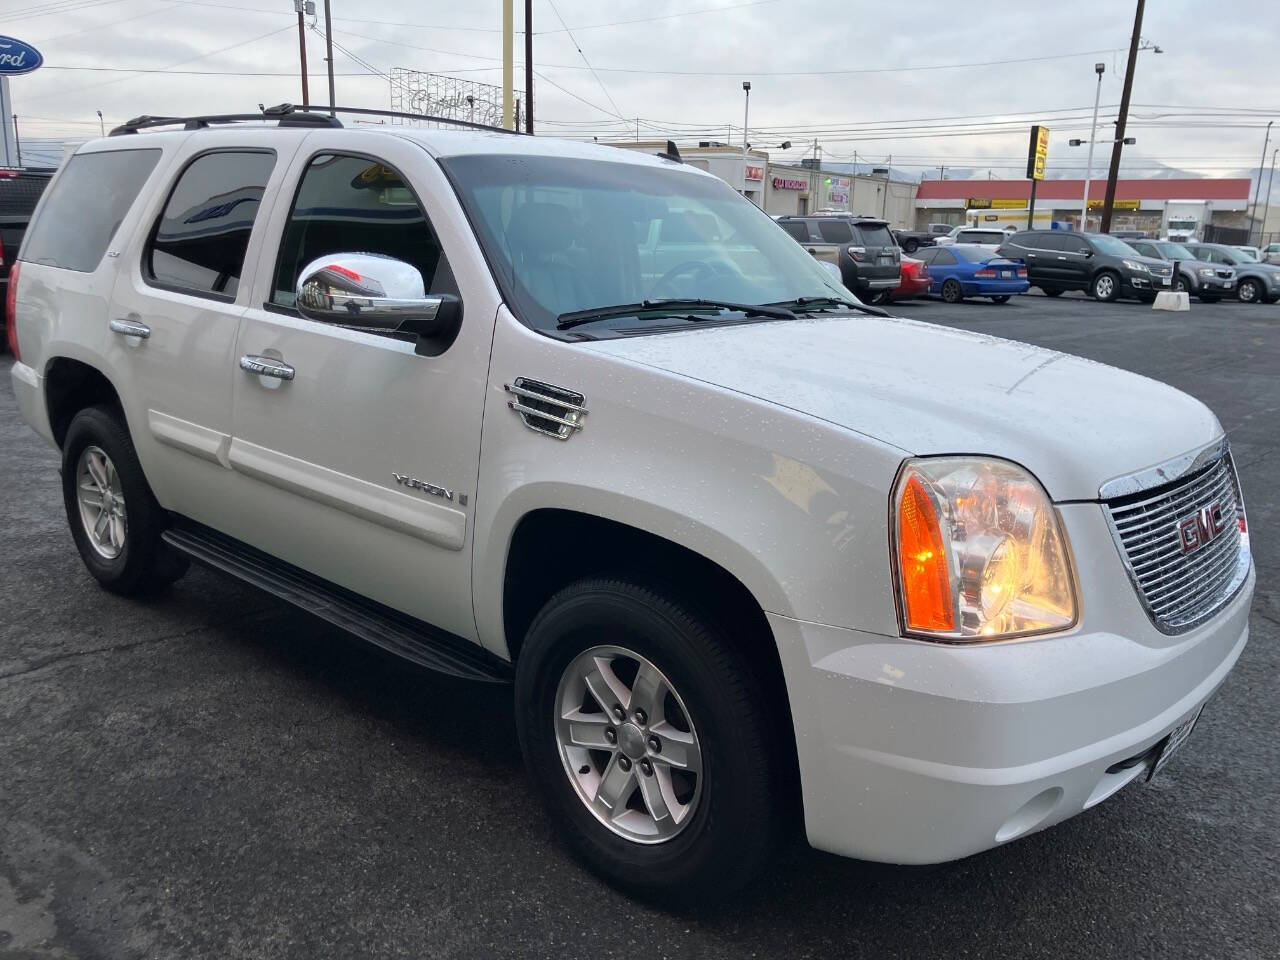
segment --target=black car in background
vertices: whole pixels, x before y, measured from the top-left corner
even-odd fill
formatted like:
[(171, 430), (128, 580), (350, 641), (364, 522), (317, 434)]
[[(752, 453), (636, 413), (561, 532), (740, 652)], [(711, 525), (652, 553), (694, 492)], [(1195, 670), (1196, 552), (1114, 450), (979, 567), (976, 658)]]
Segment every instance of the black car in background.
[(1186, 247), (1200, 259), (1217, 265), (1228, 266), (1234, 269), (1236, 277), (1236, 296), (1242, 303), (1273, 303), (1280, 299), (1280, 265), (1261, 262), (1235, 247), (1221, 244), (1197, 243), (1186, 243)]
[(778, 218), (777, 223), (817, 259), (833, 263), (840, 269), (843, 284), (863, 301), (874, 301), (897, 287), (900, 281), (901, 252), (885, 219), (841, 214), (786, 216)]
[(7, 349), (7, 326), (9, 322), (7, 303), (8, 278), (11, 267), (17, 256), (20, 244), (39, 198), (52, 177), (52, 170), (7, 169), (0, 169), (0, 353)]
[(1173, 288), (1178, 291), (1184, 291), (1204, 302), (1215, 302), (1234, 293), (1236, 285), (1236, 275), (1233, 267), (1203, 260), (1181, 243), (1170, 241), (1146, 240), (1129, 240), (1130, 245), (1142, 255), (1175, 263), (1177, 274), (1174, 279)]
[(1057, 296), (1068, 290), (1083, 290), (1100, 301), (1112, 301), (1124, 296), (1152, 302), (1157, 293), (1172, 288), (1172, 263), (1142, 256), (1124, 241), (1106, 234), (1051, 230), (1026, 230), (1014, 234), (1000, 246), (998, 253), (1005, 258), (1023, 260), (1027, 265), (1029, 282), (1049, 296)]

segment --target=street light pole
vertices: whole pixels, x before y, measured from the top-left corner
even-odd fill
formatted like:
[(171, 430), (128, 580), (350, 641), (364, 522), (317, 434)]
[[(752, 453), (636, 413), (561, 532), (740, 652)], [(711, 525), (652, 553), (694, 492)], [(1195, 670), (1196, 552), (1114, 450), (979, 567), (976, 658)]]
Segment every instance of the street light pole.
[(1145, 0), (1137, 0), (1137, 5), (1120, 106), (1116, 124), (1115, 135), (1100, 228), (1101, 233), (1107, 233), (1110, 229), (1117, 182), (1137, 55), (1141, 44), (1141, 28), (1145, 6)]
[[(1267, 125), (1263, 148), (1259, 168), (1258, 179), (1255, 186), (1254, 197), (1252, 205), (1252, 216), (1256, 219), (1258, 198), (1261, 185), (1263, 169), (1265, 162), (1266, 151), (1269, 144), (1269, 134), (1274, 121), (1269, 121)], [(1249, 235), (1252, 236), (1252, 228)]]
[(532, 0), (526, 0), (525, 5), (525, 108), (525, 132), (531, 136), (534, 132), (533, 119), (533, 105), (534, 101), (533, 84), (533, 44), (532, 21)]
[(1093, 116), (1084, 183), (1080, 228), (1082, 232), (1087, 230), (1087, 213), (1092, 172), (1092, 165), (1094, 145), (1100, 101), (1101, 87), (1105, 66), (1105, 62), (1097, 62), (1094, 67), (1097, 74), (1097, 83)]
[(748, 139), (749, 98), (751, 87), (750, 81), (743, 81), (742, 86), (744, 93), (744, 113), (743, 146), (742, 154), (743, 160), (743, 184), (742, 193), (744, 197), (746, 193), (746, 166), (749, 145)]
[(105, 137), (105, 127), (104, 122), (103, 115), (101, 110), (97, 110), (96, 113), (100, 123), (100, 135)]
[(1269, 206), (1276, 162), (1276, 155), (1280, 152), (1280, 148), (1273, 149), (1273, 153), (1264, 205), (1264, 210), (1259, 231), (1259, 247), (1263, 246), (1263, 238), (1265, 234), (1266, 223), (1269, 212)]

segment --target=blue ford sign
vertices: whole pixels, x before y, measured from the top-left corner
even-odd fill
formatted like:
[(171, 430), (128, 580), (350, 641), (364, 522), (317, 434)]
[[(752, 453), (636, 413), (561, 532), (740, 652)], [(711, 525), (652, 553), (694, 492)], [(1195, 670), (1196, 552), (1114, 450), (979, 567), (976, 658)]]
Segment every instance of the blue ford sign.
[(43, 57), (35, 47), (14, 38), (0, 35), (0, 76), (9, 76), (29, 73), (39, 68), (43, 62)]

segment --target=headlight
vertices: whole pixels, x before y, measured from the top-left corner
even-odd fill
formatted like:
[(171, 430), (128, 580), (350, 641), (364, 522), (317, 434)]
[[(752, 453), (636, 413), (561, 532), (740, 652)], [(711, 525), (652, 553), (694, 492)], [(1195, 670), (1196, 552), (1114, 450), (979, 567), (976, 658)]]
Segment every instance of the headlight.
[(1146, 273), (1150, 272), (1148, 266), (1140, 262), (1128, 259), (1125, 259), (1121, 262), (1128, 268), (1136, 272)]
[(946, 457), (909, 460), (901, 471), (892, 499), (899, 607), (905, 633), (929, 639), (976, 641), (1060, 630), (1076, 623), (1077, 603), (1064, 538), (1053, 507), (1040, 484), (1020, 466), (998, 459)]
[(1197, 268), (1197, 273), (1200, 277), (1207, 278), (1212, 278), (1215, 276), (1215, 272), (1213, 268), (1202, 268)]

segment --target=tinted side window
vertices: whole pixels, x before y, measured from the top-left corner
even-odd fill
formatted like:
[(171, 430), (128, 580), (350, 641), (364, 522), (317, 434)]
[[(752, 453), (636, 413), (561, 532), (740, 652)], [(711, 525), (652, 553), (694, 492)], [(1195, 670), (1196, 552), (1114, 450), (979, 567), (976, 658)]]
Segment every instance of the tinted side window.
[(1068, 234), (1057, 238), (1061, 245), (1061, 249), (1065, 252), (1075, 254), (1084, 254), (1090, 251), (1091, 248), (1087, 241), (1082, 238), (1072, 236)]
[(366, 157), (325, 154), (315, 157), (304, 171), (283, 236), (271, 301), (279, 306), (294, 307), (299, 273), (314, 259), (335, 253), (354, 252), (381, 254), (417, 267), (428, 293), (457, 293), (455, 285), (437, 237), (411, 188), (394, 168)]
[(159, 148), (78, 154), (70, 158), (26, 236), (21, 258), (29, 261), (84, 272), (94, 271), (111, 243), (116, 231), (161, 156)]
[(275, 163), (274, 151), (220, 151), (199, 156), (182, 171), (166, 204), (144, 256), (144, 272), (154, 283), (194, 293), (232, 299), (236, 294), (249, 240), (265, 187)]
[(834, 219), (821, 219), (816, 221), (819, 229), (819, 234), (824, 242), (833, 243), (853, 243), (852, 229), (847, 221)]
[(1025, 245), (1030, 249), (1043, 250), (1060, 251), (1064, 249), (1063, 244), (1063, 236), (1051, 233), (1039, 233), (1030, 235)]
[(956, 256), (948, 248), (937, 248), (937, 252), (931, 261), (931, 265), (954, 265), (958, 262)]
[(800, 243), (805, 243), (809, 242), (809, 233), (808, 224), (804, 221), (783, 221), (779, 224), (785, 231)]
[(920, 247), (913, 256), (917, 259), (924, 261), (927, 264), (932, 264), (941, 249), (943, 249), (935, 246), (935, 247)]

